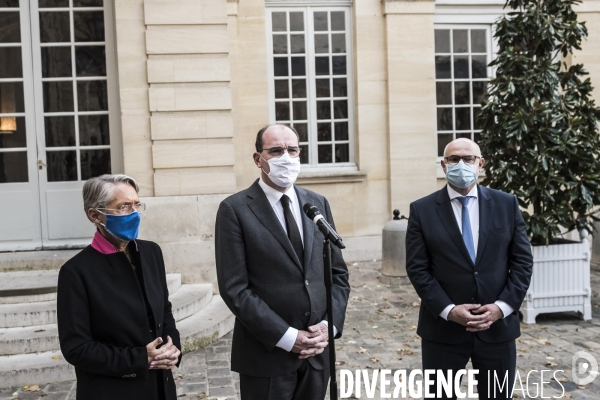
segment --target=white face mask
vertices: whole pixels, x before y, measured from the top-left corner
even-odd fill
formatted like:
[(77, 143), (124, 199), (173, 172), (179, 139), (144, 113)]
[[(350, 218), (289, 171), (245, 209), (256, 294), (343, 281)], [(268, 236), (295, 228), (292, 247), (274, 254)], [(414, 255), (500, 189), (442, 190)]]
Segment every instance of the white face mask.
[(296, 180), (300, 171), (301, 166), (299, 157), (293, 158), (286, 152), (280, 157), (266, 160), (261, 156), (270, 166), (270, 172), (267, 173), (263, 170), (275, 185), (286, 188), (292, 185)]

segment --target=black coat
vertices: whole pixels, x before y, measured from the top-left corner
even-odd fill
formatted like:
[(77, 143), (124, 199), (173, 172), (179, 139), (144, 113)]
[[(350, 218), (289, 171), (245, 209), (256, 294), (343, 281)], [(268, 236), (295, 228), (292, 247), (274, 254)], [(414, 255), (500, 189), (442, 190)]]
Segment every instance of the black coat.
[[(288, 374), (297, 370), (302, 362), (295, 353), (287, 352), (276, 345), (290, 326), (299, 330), (306, 330), (310, 326), (327, 319), (326, 292), (324, 283), (323, 236), (314, 223), (302, 213), (302, 222), (304, 238), (304, 265), (301, 264), (285, 232), (265, 194), (256, 181), (250, 188), (225, 199), (220, 205), (216, 220), (216, 234), (215, 239), (217, 275), (221, 296), (236, 317), (232, 347), (232, 370), (248, 375), (260, 377), (270, 377)], [(349, 290), (348, 271), (340, 250), (334, 246), (332, 252), (333, 276), (333, 296), (334, 326), (339, 330), (338, 338), (342, 333)], [(327, 200), (323, 196), (295, 186), (300, 206), (308, 202), (316, 205), (332, 226), (333, 221)], [(307, 359), (315, 369), (322, 369), (328, 366), (328, 351)]]
[(457, 223), (446, 187), (411, 204), (406, 243), (406, 265), (408, 276), (421, 299), (421, 303), (417, 333), (424, 339), (435, 342), (451, 344), (463, 343), (471, 337), (464, 326), (444, 319), (438, 315), (450, 304), (491, 304), (498, 300), (504, 301), (515, 310), (512, 314), (493, 323), (489, 329), (476, 333), (482, 341), (496, 343), (512, 340), (520, 336), (520, 325), (518, 311), (529, 287), (532, 271), (533, 259), (522, 216), (516, 197), (503, 192), (478, 186), (478, 195), (480, 219), (479, 226), (479, 240), (475, 266), (469, 256)]
[[(144, 298), (134, 270), (123, 252), (105, 255), (89, 246), (68, 261), (60, 270), (58, 283), (57, 306), (58, 327), (61, 350), (66, 360), (75, 367), (77, 378), (77, 398), (85, 400), (143, 400), (176, 399), (176, 390), (171, 371), (149, 371), (146, 345), (160, 335), (166, 344), (169, 335), (175, 345), (181, 350), (179, 333), (176, 328), (169, 301), (163, 257), (159, 246), (153, 242), (137, 240), (138, 254), (135, 249), (135, 243), (131, 242), (129, 248), (132, 253), (132, 263), (137, 257), (142, 269), (144, 286), (154, 319), (154, 326), (149, 327)], [(159, 396), (156, 387), (165, 387), (165, 396)], [(164, 383), (156, 384), (159, 379)]]

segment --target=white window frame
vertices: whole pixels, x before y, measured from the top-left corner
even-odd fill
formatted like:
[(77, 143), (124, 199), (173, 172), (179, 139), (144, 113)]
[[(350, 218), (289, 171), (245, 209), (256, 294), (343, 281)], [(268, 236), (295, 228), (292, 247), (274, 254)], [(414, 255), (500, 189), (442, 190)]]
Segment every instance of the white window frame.
[[(275, 90), (274, 79), (272, 25), (271, 12), (285, 12), (304, 11), (305, 32), (306, 36), (307, 80), (307, 100), (309, 155), (309, 162), (302, 165), (302, 171), (307, 172), (335, 172), (356, 171), (356, 143), (354, 71), (353, 32), (351, 1), (345, 1), (319, 2), (319, 3), (295, 1), (288, 3), (279, 1), (266, 4), (265, 14), (267, 54), (267, 64), (269, 99), (269, 124), (276, 124), (275, 107)], [(342, 163), (318, 164), (318, 143), (317, 138), (316, 99), (314, 37), (313, 20), (315, 11), (326, 11), (330, 12), (345, 11), (346, 57), (346, 73), (347, 81), (349, 161)]]

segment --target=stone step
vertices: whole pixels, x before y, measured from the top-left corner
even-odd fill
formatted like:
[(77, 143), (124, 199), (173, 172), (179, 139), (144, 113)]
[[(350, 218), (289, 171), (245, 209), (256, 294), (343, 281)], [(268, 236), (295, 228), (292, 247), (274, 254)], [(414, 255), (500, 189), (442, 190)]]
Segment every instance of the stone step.
[[(6, 356), (0, 356), (0, 387), (13, 387), (27, 385), (59, 382), (75, 379), (74, 370), (62, 357), (60, 351), (48, 351), (32, 354), (23, 354)], [(178, 322), (177, 326), (180, 332), (184, 353), (204, 347), (218, 340), (233, 329), (235, 319), (219, 295), (214, 295), (206, 306), (194, 314)]]
[[(39, 302), (12, 304), (0, 304), (0, 328), (27, 327), (54, 324), (56, 323), (56, 300)], [(176, 320), (181, 320), (197, 312), (209, 302), (212, 295), (212, 284), (182, 285), (177, 288), (177, 284), (180, 280), (180, 278), (171, 278), (171, 285), (176, 289), (170, 297), (173, 313)]]
[(60, 346), (58, 338), (58, 330), (56, 324), (51, 324), (47, 325), (23, 327), (4, 328), (0, 328), (0, 355), (9, 355), (26, 354), (39, 352), (54, 351), (59, 350)]
[(0, 304), (11, 304), (29, 302), (35, 302), (55, 300), (56, 298), (58, 270), (38, 270), (32, 271), (0, 272)]
[(6, 252), (0, 253), (0, 272), (22, 271), (41, 270), (58, 270), (67, 261), (81, 251), (81, 249), (74, 249), (70, 250), (33, 251), (17, 252)]

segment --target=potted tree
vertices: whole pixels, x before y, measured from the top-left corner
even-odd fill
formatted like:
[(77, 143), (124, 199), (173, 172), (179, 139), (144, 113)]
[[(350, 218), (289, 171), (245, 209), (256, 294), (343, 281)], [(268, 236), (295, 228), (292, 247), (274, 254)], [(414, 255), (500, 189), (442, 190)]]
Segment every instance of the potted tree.
[[(526, 323), (535, 323), (535, 317), (542, 312), (580, 311), (586, 320), (591, 319), (590, 248), (587, 238), (593, 227), (595, 207), (600, 204), (600, 136), (598, 126), (600, 112), (591, 96), (592, 87), (582, 64), (569, 65), (573, 52), (588, 35), (585, 23), (579, 22), (572, 6), (580, 0), (508, 0), (505, 7), (513, 9), (499, 20), (494, 35), (500, 50), (491, 64), (496, 70), (477, 120), (482, 129), (480, 143), (483, 153), (490, 156), (486, 165), (483, 184), (516, 195), (522, 208), (534, 255), (534, 269), (531, 285), (521, 310)], [(580, 234), (581, 242), (564, 240), (564, 233), (577, 230)]]

